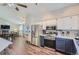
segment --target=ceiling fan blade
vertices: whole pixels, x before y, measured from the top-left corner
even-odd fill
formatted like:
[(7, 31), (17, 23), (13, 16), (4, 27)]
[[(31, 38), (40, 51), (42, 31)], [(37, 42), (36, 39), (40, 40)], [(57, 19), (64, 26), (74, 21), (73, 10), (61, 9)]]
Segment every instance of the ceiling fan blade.
[(14, 8), (18, 11), (19, 11), (19, 8), (18, 7)]
[(7, 6), (7, 3), (4, 3), (1, 5), (6, 6)]
[(27, 8), (27, 6), (22, 4), (15, 4), (22, 7)]

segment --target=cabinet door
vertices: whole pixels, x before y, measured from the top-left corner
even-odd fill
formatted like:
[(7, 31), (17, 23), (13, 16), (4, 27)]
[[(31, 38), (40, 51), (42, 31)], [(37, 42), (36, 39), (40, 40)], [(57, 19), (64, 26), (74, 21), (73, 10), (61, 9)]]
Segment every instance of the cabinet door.
[(72, 54), (76, 54), (77, 51), (74, 43), (72, 40), (71, 46), (72, 44), (71, 53)]
[(58, 50), (62, 52), (65, 52), (65, 40), (62, 38), (56, 38), (56, 50)]
[(66, 53), (71, 54), (72, 44), (72, 40), (68, 39), (66, 39), (65, 43), (66, 41), (65, 46)]
[(78, 30), (79, 28), (79, 24), (78, 26), (79, 22), (79, 17), (77, 16), (73, 16), (71, 20), (72, 31), (73, 30)]
[(78, 26), (79, 22), (79, 17), (77, 16), (73, 16), (71, 17), (67, 17), (58, 19), (57, 22), (57, 29), (68, 30), (78, 30), (79, 28), (79, 24)]
[(39, 45), (42, 47), (44, 47), (44, 36), (40, 36)]
[(71, 24), (72, 20), (71, 22), (70, 17), (64, 17), (66, 18), (61, 18), (57, 20), (57, 29), (67, 30), (71, 30)]
[(65, 49), (66, 53), (71, 54), (75, 54), (76, 53), (76, 49), (74, 43), (72, 39), (66, 39), (65, 44)]
[(71, 30), (72, 28), (71, 22), (72, 24), (72, 22), (70, 17), (66, 17), (65, 19), (64, 17), (64, 30)]
[(60, 17), (57, 21), (57, 29), (63, 29), (64, 27), (63, 19), (61, 18)]

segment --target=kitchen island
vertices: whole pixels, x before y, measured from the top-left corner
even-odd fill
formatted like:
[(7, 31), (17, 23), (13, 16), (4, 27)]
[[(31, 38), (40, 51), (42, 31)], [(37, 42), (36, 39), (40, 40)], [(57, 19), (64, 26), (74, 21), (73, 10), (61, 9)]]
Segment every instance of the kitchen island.
[(54, 39), (56, 39), (56, 50), (62, 52), (69, 54), (76, 54), (77, 50), (76, 52), (76, 47), (73, 40), (75, 38), (63, 36), (58, 36)]

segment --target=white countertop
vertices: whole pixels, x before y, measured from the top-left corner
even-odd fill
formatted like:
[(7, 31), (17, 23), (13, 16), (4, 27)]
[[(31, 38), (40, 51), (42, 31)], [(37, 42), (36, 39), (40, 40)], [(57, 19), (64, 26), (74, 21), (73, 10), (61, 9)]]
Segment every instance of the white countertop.
[(57, 35), (51, 35), (45, 34), (41, 34), (41, 36), (44, 36), (44, 39), (51, 40), (55, 40), (55, 36)]
[(0, 39), (0, 52), (4, 50), (6, 48), (11, 44), (13, 43), (5, 39), (1, 38)]
[(64, 36), (55, 36), (61, 38), (73, 39), (76, 37), (72, 37)]

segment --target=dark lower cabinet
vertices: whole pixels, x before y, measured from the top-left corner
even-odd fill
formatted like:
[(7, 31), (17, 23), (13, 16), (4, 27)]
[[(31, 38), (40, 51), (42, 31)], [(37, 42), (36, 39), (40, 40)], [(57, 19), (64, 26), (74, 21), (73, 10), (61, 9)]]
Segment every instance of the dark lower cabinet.
[(72, 40), (65, 40), (65, 52), (67, 53), (71, 53), (72, 45), (72, 43), (73, 45)]
[(40, 44), (38, 44), (42, 47), (44, 47), (44, 36), (40, 36), (40, 42), (39, 40)]
[(73, 40), (71, 39), (59, 38), (55, 38), (56, 40), (56, 50), (69, 54), (76, 54), (76, 50)]
[(44, 39), (44, 45), (51, 48), (55, 48), (56, 44), (55, 46), (55, 40)]
[(66, 39), (65, 42), (65, 49), (66, 53), (71, 54), (76, 54), (76, 50), (73, 40), (71, 38), (70, 40)]
[(64, 40), (60, 38), (58, 39), (57, 37), (56, 42), (56, 50), (58, 50), (64, 52), (65, 50), (65, 40)]

